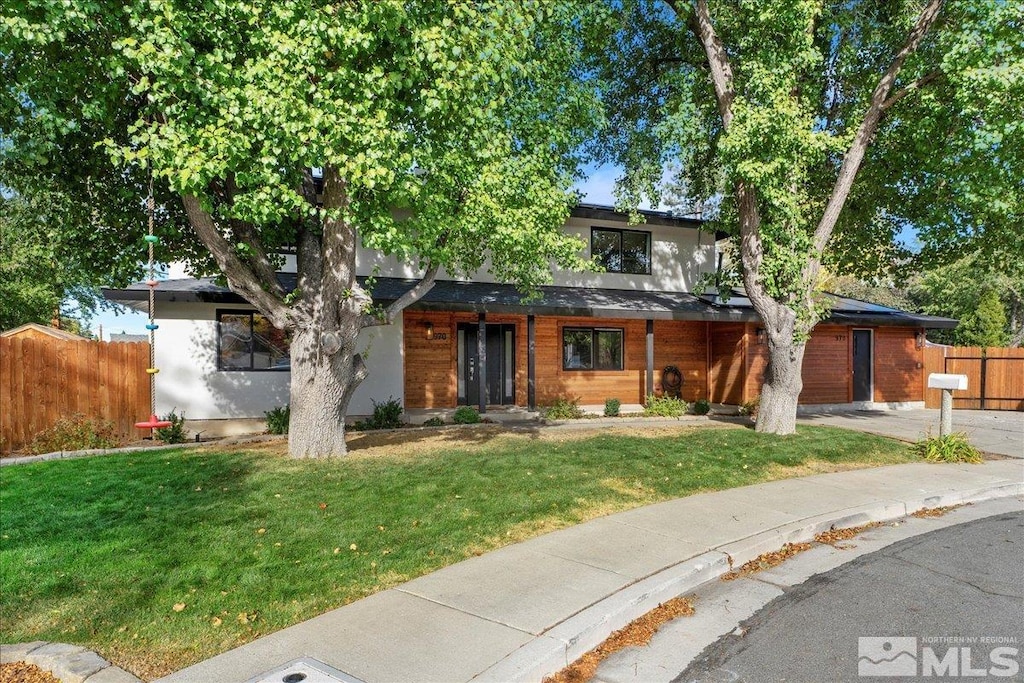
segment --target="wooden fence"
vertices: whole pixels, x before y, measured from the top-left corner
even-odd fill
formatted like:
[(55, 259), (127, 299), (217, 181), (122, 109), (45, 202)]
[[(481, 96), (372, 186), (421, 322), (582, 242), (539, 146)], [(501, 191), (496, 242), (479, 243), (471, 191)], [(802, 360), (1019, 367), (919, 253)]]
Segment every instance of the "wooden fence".
[(927, 376), (932, 373), (962, 374), (968, 376), (968, 389), (964, 391), (953, 391), (953, 408), (1024, 411), (1024, 348), (930, 347), (924, 350), (924, 378), (926, 407), (939, 408), (941, 401), (941, 390), (927, 388)]
[(0, 450), (8, 452), (26, 447), (36, 435), (55, 424), (59, 418), (78, 414), (111, 422), (119, 436), (130, 441), (146, 435), (133, 427), (134, 422), (148, 418), (150, 401), (148, 376), (145, 371), (149, 364), (149, 344), (144, 342), (114, 342), (76, 341), (23, 337), (0, 338)]

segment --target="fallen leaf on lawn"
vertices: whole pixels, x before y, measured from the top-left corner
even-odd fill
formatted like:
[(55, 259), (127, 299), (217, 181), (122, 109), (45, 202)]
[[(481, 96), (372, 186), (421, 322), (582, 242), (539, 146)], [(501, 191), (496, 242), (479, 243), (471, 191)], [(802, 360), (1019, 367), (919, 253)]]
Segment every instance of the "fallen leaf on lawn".
[(174, 612), (179, 612), (183, 611), (186, 607), (186, 603), (175, 603), (172, 608)]
[(244, 612), (238, 614), (237, 621), (242, 624), (246, 624), (249, 623), (249, 619), (248, 615)]
[(318, 504), (319, 509), (324, 510), (326, 510), (328, 506), (327, 503), (323, 502), (322, 502)]
[(255, 532), (258, 534), (264, 534), (266, 531), (266, 529), (264, 528), (260, 528)]
[(211, 621), (212, 626), (216, 628), (216, 627), (220, 627), (222, 624), (222, 620), (218, 617), (214, 617)]
[(356, 551), (358, 548), (357, 544), (353, 543), (349, 546), (349, 550)]
[(333, 551), (334, 554), (339, 554), (341, 550), (340, 547), (336, 547)]

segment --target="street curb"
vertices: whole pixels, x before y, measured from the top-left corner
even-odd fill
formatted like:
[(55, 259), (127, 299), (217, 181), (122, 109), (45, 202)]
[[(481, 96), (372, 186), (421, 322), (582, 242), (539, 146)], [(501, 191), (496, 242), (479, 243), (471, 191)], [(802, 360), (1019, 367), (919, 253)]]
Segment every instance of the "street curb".
[(887, 522), (906, 517), (922, 509), (963, 504), (1024, 495), (1024, 482), (1008, 482), (978, 488), (934, 493), (918, 498), (883, 501), (842, 509), (777, 526), (740, 540), (718, 546), (699, 556), (661, 570), (586, 608), (548, 630), (474, 677), (473, 683), (522, 683), (538, 681), (559, 671), (608, 638), (611, 634), (670, 599), (688, 593), (765, 552), (777, 550), (785, 544), (811, 541), (817, 534), (835, 527), (859, 526), (873, 522)]
[(14, 644), (0, 644), (0, 664), (19, 662), (29, 663), (49, 672), (63, 683), (142, 683), (141, 679), (112, 664), (95, 653), (80, 646), (61, 643), (49, 643), (42, 640), (28, 643)]

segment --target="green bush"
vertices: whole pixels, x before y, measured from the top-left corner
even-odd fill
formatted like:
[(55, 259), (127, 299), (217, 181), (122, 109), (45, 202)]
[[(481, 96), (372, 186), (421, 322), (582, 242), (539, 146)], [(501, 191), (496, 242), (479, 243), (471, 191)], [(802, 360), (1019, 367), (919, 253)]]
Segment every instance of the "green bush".
[(265, 412), (268, 433), (277, 435), (288, 434), (290, 422), (290, 405), (284, 405)]
[(560, 398), (555, 401), (552, 405), (544, 409), (544, 417), (548, 419), (557, 420), (569, 420), (582, 418), (584, 415), (578, 404), (578, 399), (572, 399), (572, 400)]
[(710, 400), (705, 399), (698, 399), (693, 405), (693, 412), (698, 415), (705, 415), (709, 413), (711, 408)]
[(107, 448), (117, 447), (120, 443), (112, 422), (89, 418), (79, 413), (59, 419), (53, 426), (37, 435), (26, 449), (33, 454), (40, 454), (52, 452)]
[(366, 429), (392, 429), (402, 427), (402, 423), (401, 418), (404, 411), (401, 402), (393, 397), (389, 397), (389, 399), (380, 403), (371, 399), (374, 407), (373, 414), (364, 424)]
[(165, 443), (172, 444), (184, 443), (186, 440), (185, 417), (184, 412), (180, 415), (176, 413), (176, 408), (161, 419), (172, 422), (169, 426), (154, 430), (154, 436)]
[(647, 396), (647, 400), (643, 412), (643, 416), (672, 417), (679, 417), (685, 413), (688, 409), (688, 405), (684, 400), (667, 396), (657, 396), (652, 394)]
[(455, 410), (453, 417), (453, 422), (456, 424), (476, 424), (481, 422), (480, 416), (477, 410), (471, 406), (461, 406)]
[(440, 417), (432, 417), (425, 420), (422, 424), (427, 427), (438, 427), (444, 425), (444, 420)]
[(962, 432), (955, 432), (942, 437), (930, 437), (913, 445), (915, 452), (926, 460), (932, 462), (952, 462), (981, 463), (983, 459), (981, 453), (969, 443), (966, 433)]
[(610, 398), (605, 400), (604, 411), (604, 416), (609, 417), (616, 417), (620, 415), (621, 401), (616, 398)]

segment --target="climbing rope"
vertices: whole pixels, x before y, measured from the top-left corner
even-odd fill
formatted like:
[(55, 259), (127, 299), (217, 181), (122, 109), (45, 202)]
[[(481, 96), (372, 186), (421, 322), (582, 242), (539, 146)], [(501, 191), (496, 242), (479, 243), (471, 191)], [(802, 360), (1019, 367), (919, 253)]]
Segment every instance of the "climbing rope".
[(156, 414), (156, 405), (155, 390), (156, 376), (159, 370), (155, 365), (155, 333), (159, 326), (155, 322), (155, 291), (158, 284), (155, 272), (155, 247), (159, 242), (159, 238), (154, 233), (155, 200), (153, 194), (153, 188), (152, 175), (150, 175), (147, 202), (148, 224), (148, 234), (143, 237), (148, 247), (148, 278), (145, 284), (149, 287), (148, 306), (148, 315), (149, 321), (146, 327), (149, 333), (149, 366), (146, 370), (150, 387), (150, 420), (135, 423), (135, 428), (156, 430), (155, 429), (168, 427), (173, 423), (165, 420), (159, 420)]

